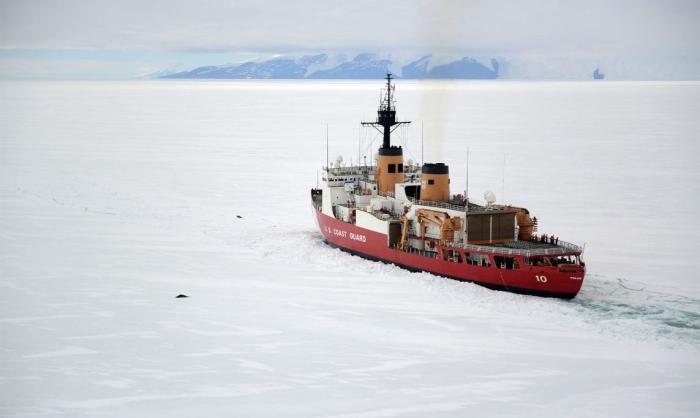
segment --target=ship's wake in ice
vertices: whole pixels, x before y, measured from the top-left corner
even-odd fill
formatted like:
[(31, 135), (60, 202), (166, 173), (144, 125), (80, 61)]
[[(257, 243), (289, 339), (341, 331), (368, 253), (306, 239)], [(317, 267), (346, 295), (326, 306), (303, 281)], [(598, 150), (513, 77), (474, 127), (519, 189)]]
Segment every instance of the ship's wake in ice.
[(491, 310), (500, 314), (525, 315), (543, 321), (586, 328), (590, 332), (633, 341), (654, 341), (664, 346), (691, 349), (700, 349), (700, 299), (653, 289), (651, 284), (620, 278), (608, 277), (602, 274), (588, 274), (582, 290), (574, 300), (568, 301), (515, 294), (487, 289), (474, 284), (460, 282), (426, 273), (415, 273), (387, 263), (367, 260), (327, 245), (319, 232), (312, 229), (292, 230), (284, 237), (261, 241), (257, 245), (267, 258), (277, 258), (288, 252), (289, 247), (296, 251), (283, 257), (291, 263), (303, 263), (306, 267), (325, 272), (330, 275), (345, 277), (348, 283), (358, 277), (372, 277), (379, 281), (389, 281), (398, 287), (418, 285), (428, 292), (436, 293), (447, 299), (460, 300), (467, 310), (480, 309), (484, 314)]
[[(587, 277), (586, 289), (575, 299), (575, 304), (579, 307), (578, 311), (589, 316), (591, 321), (603, 327), (611, 327), (614, 333), (642, 339), (655, 339), (670, 344), (686, 344), (698, 347), (700, 343), (700, 299), (674, 294), (651, 290), (649, 284), (620, 278), (612, 279), (597, 274)], [(683, 293), (683, 288), (677, 290)]]

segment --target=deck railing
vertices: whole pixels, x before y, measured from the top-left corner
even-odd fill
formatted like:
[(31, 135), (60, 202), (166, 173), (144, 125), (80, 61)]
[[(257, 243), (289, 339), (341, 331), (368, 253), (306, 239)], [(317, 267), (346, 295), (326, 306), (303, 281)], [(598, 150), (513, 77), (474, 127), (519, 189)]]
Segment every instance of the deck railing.
[(465, 207), (463, 205), (459, 205), (443, 202), (439, 202), (418, 200), (409, 196), (409, 200), (413, 203), (424, 206), (434, 207), (453, 210), (458, 211), (465, 211)]
[(466, 250), (480, 252), (487, 252), (497, 254), (516, 255), (520, 255), (528, 257), (542, 255), (557, 255), (571, 253), (580, 253), (583, 251), (581, 247), (574, 244), (559, 240), (557, 245), (550, 248), (534, 248), (524, 249), (472, 244), (456, 243), (446, 243), (446, 246)]
[(369, 213), (378, 219), (385, 221), (394, 220), (401, 220), (401, 216), (396, 214), (391, 213), (387, 213), (379, 211), (371, 211), (367, 213)]
[[(513, 255), (519, 255), (529, 257), (547, 255), (560, 255), (574, 253), (581, 253), (581, 247), (568, 243), (560, 243), (558, 248), (542, 249), (531, 249), (527, 250), (521, 249), (511, 249), (500, 247), (491, 247), (487, 246), (470, 244), (466, 245), (461, 244), (455, 245), (446, 245), (449, 247), (463, 249), (469, 251), (469, 250), (482, 253), (487, 252), (494, 254)], [(399, 248), (397, 244), (391, 247), (405, 252), (431, 258), (437, 258), (438, 253), (434, 251), (416, 249), (409, 246), (403, 249)]]

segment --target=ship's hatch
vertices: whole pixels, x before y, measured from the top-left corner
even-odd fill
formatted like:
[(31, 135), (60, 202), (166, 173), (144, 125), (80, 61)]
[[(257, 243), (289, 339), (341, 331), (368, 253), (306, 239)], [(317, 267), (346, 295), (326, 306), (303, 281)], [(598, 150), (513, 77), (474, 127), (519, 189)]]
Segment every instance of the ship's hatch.
[(405, 193), (408, 198), (412, 198), (416, 200), (420, 200), (420, 196), (421, 186), (419, 185), (409, 185), (405, 186)]
[(467, 214), (468, 234), (469, 243), (496, 243), (510, 241), (514, 239), (516, 210), (500, 210), (500, 211), (470, 212)]
[(389, 224), (389, 241), (388, 243), (389, 247), (396, 247), (399, 243), (401, 238), (402, 226), (400, 221), (391, 221)]

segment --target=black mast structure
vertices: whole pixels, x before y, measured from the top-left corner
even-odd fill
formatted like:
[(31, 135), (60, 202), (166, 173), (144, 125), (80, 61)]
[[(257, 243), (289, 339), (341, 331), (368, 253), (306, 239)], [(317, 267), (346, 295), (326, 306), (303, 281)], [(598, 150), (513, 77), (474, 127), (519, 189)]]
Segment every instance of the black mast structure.
[[(391, 146), (391, 134), (399, 125), (412, 123), (410, 121), (396, 122), (396, 112), (393, 94), (395, 86), (391, 84), (392, 74), (388, 72), (386, 78), (387, 82), (386, 89), (386, 95), (380, 99), (380, 103), (376, 122), (361, 122), (362, 125), (373, 127), (383, 134), (383, 141), (382, 146), (379, 150), (379, 155), (396, 156), (403, 155), (402, 150), (400, 146)], [(384, 130), (380, 129), (381, 126)]]

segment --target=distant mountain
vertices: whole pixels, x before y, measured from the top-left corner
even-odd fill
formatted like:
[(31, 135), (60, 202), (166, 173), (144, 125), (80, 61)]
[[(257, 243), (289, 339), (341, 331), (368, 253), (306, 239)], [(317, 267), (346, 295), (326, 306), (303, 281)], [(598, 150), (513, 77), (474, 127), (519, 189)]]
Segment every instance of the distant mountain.
[(365, 53), (356, 56), (352, 61), (342, 63), (332, 68), (324, 70), (319, 70), (312, 73), (306, 78), (317, 79), (380, 79), (386, 76), (387, 72), (392, 62), (388, 59), (378, 59), (374, 54)]
[[(309, 55), (298, 57), (285, 56), (243, 63), (201, 67), (188, 71), (164, 75), (159, 78), (198, 79), (361, 79), (382, 79), (393, 66), (400, 65), (390, 59), (369, 53), (362, 53), (349, 60), (344, 57), (332, 59), (326, 54)], [(414, 79), (494, 79), (499, 77), (499, 66), (495, 59), (491, 60), (491, 69), (469, 57), (459, 59), (436, 62), (431, 55), (426, 55), (401, 67), (401, 74), (396, 74), (399, 78)]]
[(491, 59), (492, 69), (488, 68), (472, 58), (465, 57), (460, 60), (446, 63), (439, 65), (431, 65), (432, 61), (432, 57), (427, 55), (402, 67), (402, 78), (413, 79), (494, 79), (498, 78), (498, 63), (495, 59)]
[(428, 73), (428, 69), (431, 61), (431, 55), (426, 55), (402, 67), (401, 77), (409, 79), (421, 79), (425, 78)]
[(173, 70), (167, 69), (162, 69), (160, 70), (155, 70), (149, 71), (136, 75), (135, 78), (142, 79), (147, 79), (164, 78), (177, 72)]
[(315, 64), (321, 64), (328, 59), (327, 54), (317, 54), (319, 55), (304, 56), (300, 58), (282, 57), (278, 57), (263, 61), (258, 62), (252, 61), (239, 64), (232, 64), (217, 66), (209, 66), (199, 67), (193, 70), (166, 75), (160, 78), (211, 79), (296, 79), (305, 78), (308, 68)]

